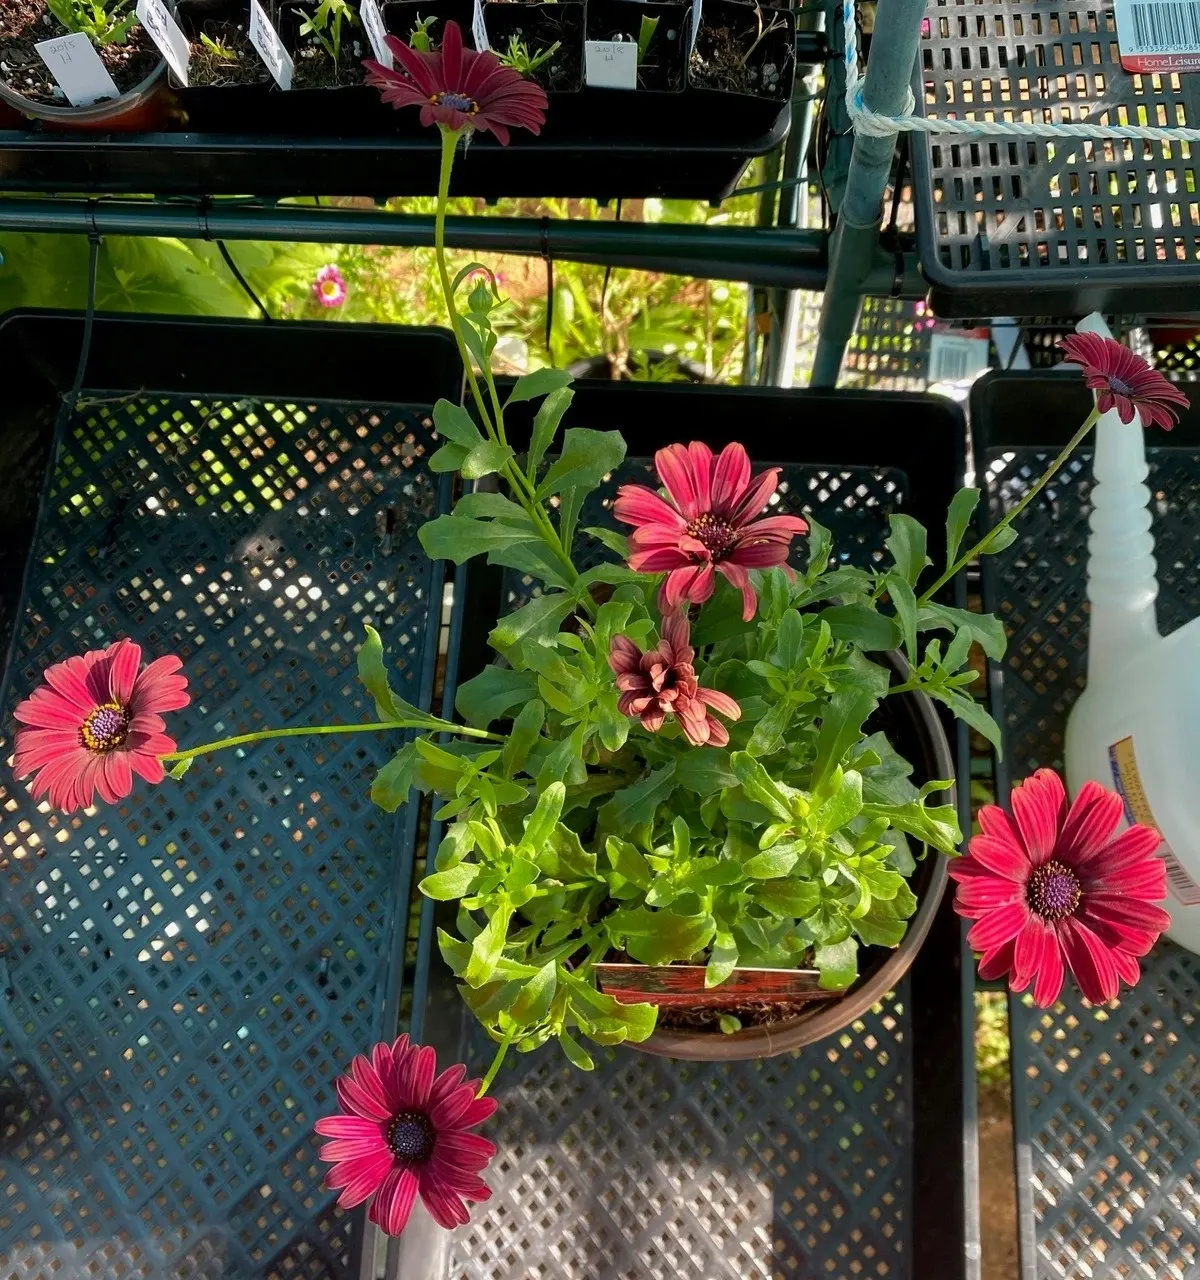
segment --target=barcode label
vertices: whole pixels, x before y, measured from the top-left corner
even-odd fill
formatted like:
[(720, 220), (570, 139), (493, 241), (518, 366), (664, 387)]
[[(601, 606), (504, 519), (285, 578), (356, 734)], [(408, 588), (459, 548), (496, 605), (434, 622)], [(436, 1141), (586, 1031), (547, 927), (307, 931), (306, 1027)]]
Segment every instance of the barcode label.
[(1115, 0), (1114, 6), (1122, 66), (1129, 71), (1200, 70), (1200, 0)]
[(987, 369), (989, 364), (989, 343), (987, 339), (962, 337), (939, 332), (935, 332), (931, 337), (928, 381), (932, 383), (945, 382), (959, 382), (973, 378)]

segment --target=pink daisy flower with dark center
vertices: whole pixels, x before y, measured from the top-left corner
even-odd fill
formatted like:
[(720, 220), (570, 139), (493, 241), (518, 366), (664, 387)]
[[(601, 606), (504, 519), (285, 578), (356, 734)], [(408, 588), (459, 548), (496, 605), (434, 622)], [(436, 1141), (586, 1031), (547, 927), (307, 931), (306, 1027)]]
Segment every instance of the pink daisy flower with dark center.
[(1186, 395), (1131, 350), (1112, 339), (1091, 333), (1077, 333), (1067, 337), (1059, 344), (1065, 352), (1067, 361), (1083, 368), (1087, 387), (1097, 392), (1097, 409), (1104, 414), (1116, 406), (1122, 423), (1129, 424), (1139, 412), (1143, 427), (1158, 425), (1169, 432), (1178, 421), (1178, 415), (1171, 406), (1188, 407), (1190, 402)]
[(458, 23), (448, 21), (439, 51), (426, 53), (412, 48), (392, 35), (387, 37), (388, 46), (402, 69), (392, 70), (371, 59), (366, 60), (367, 82), (382, 91), (383, 100), (397, 108), (410, 105), (421, 106), (421, 124), (436, 124), (455, 133), (468, 129), (491, 131), (502, 145), (509, 144), (509, 127), (521, 127), (536, 135), (544, 122), (547, 99), (543, 90), (500, 62), (494, 52), (475, 52), (464, 48)]
[(741, 717), (741, 707), (732, 697), (715, 690), (699, 686), (693, 664), (694, 650), (690, 645), (690, 623), (682, 613), (674, 613), (663, 620), (658, 648), (644, 652), (625, 635), (614, 636), (610, 646), (609, 665), (617, 676), (616, 683), (620, 693), (618, 704), (621, 714), (638, 717), (648, 732), (659, 732), (669, 714), (676, 717), (685, 736), (692, 745), (725, 746), (729, 740), (728, 729), (711, 712), (716, 712), (734, 722)]
[(1088, 781), (1070, 806), (1058, 774), (1043, 768), (1011, 792), (1012, 818), (995, 805), (980, 811), (982, 834), (971, 839), (968, 856), (950, 862), (949, 875), (958, 882), (954, 910), (975, 922), (968, 934), (968, 943), (982, 954), (978, 972), (986, 981), (1008, 974), (1011, 988), (1019, 992), (1033, 983), (1035, 1004), (1047, 1008), (1058, 998), (1064, 979), (1064, 964), (1069, 967), (1086, 999), (1098, 1004), (1115, 998), (1122, 980), (1132, 987), (1140, 977), (1139, 957), (1146, 955), (1171, 918), (1156, 904), (1166, 898), (1166, 866), (1156, 853), (1162, 838), (1156, 830), (1136, 824), (1117, 835), (1124, 813), (1120, 796)]
[(48, 793), (52, 806), (67, 811), (90, 806), (97, 792), (106, 803), (115, 803), (132, 791), (134, 772), (150, 783), (162, 782), (164, 771), (160, 756), (176, 751), (176, 742), (165, 734), (165, 723), (159, 713), (188, 706), (187, 679), (178, 673), (183, 664), (176, 655), (160, 657), (141, 670), (141, 648), (125, 638), (104, 649), (73, 657), (44, 670), (44, 683), (14, 709), (15, 718), (25, 726), (15, 736), (14, 770), (18, 779), (36, 771), (32, 791), (36, 798)]
[(312, 292), (322, 307), (333, 308), (343, 305), (347, 297), (347, 284), (336, 264), (329, 264), (322, 268), (316, 275)]
[(341, 1190), (337, 1205), (348, 1210), (374, 1196), (367, 1216), (389, 1235), (398, 1235), (407, 1223), (418, 1192), (433, 1219), (446, 1229), (469, 1222), (467, 1203), (487, 1200), (492, 1192), (479, 1176), (496, 1152), (495, 1144), (469, 1130), (491, 1117), (497, 1106), (493, 1097), (476, 1098), (479, 1081), (464, 1081), (466, 1067), (458, 1063), (437, 1075), (434, 1049), (411, 1044), (405, 1034), (392, 1043), (377, 1043), (370, 1059), (357, 1055), (348, 1074), (338, 1078), (336, 1086), (343, 1114), (318, 1119), (314, 1131), (333, 1140), (321, 1146), (319, 1157), (334, 1164), (324, 1180), (327, 1188)]
[(780, 468), (771, 468), (752, 479), (750, 461), (742, 445), (730, 442), (715, 459), (707, 444), (692, 441), (687, 447), (677, 443), (657, 452), (654, 463), (668, 499), (641, 485), (622, 485), (613, 508), (616, 519), (636, 527), (630, 537), (629, 567), (641, 573), (667, 572), (658, 601), (664, 615), (687, 603), (700, 604), (710, 598), (715, 588), (714, 572), (721, 574), (743, 593), (743, 620), (752, 620), (758, 600), (748, 570), (786, 564), (792, 538), (808, 530), (804, 519), (786, 514), (759, 518), (776, 492)]

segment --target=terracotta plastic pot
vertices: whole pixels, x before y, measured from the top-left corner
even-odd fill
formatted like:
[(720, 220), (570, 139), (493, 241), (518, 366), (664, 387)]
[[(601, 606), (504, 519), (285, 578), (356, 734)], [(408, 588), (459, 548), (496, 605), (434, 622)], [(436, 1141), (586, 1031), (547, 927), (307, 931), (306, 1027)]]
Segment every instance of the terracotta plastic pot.
[[(119, 131), (146, 130), (155, 119), (154, 101), (166, 88), (165, 76), (167, 65), (160, 55), (156, 68), (134, 87), (116, 97), (82, 107), (60, 106), (43, 103), (27, 98), (0, 78), (0, 99), (24, 116), (45, 122), (58, 129), (76, 129), (96, 131)], [(175, 0), (166, 0), (169, 9), (174, 12)]]
[[(800, 980), (795, 1016), (728, 1034), (716, 1030), (661, 1028), (645, 1041), (627, 1047), (659, 1056), (702, 1061), (737, 1061), (769, 1057), (801, 1048), (842, 1030), (892, 990), (908, 971), (932, 924), (948, 880), (947, 857), (931, 849), (918, 864), (910, 885), (919, 902), (904, 938), (897, 948), (870, 947), (861, 951), (862, 971), (858, 981), (837, 999), (813, 1000), (810, 985)], [(922, 694), (906, 693), (887, 700), (877, 715), (894, 746), (913, 766), (913, 779), (918, 785), (936, 779), (954, 779), (954, 759), (942, 724), (930, 700)], [(648, 967), (645, 985), (647, 999), (655, 1002), (656, 970)], [(887, 661), (901, 679), (908, 666), (899, 654), (888, 654)], [(939, 802), (955, 804), (953, 784)]]

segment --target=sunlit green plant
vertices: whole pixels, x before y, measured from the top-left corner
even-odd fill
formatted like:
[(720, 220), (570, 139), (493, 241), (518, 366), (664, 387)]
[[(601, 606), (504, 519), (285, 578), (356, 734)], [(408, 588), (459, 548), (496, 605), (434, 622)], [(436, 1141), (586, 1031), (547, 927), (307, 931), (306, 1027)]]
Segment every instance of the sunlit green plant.
[(131, 0), (112, 0), (107, 4), (102, 0), (46, 0), (47, 8), (68, 32), (85, 34), (96, 46), (124, 43), (132, 29), (139, 22), (135, 13), (127, 11)]
[(417, 21), (412, 29), (408, 42), (411, 47), (421, 52), (428, 53), (432, 51), (432, 30), (438, 19), (435, 15), (422, 19), (418, 13)]
[(551, 59), (561, 46), (561, 41), (556, 41), (548, 47), (532, 53), (526, 43), (514, 34), (510, 36), (507, 49), (497, 55), (502, 64), (508, 66), (527, 78), (533, 78), (534, 74)]
[(219, 38), (214, 38), (202, 32), (200, 36), (200, 40), (203, 47), (211, 56), (222, 62), (230, 63), (238, 61), (238, 55), (227, 43)]
[(340, 59), (343, 24), (357, 25), (358, 17), (348, 0), (322, 0), (316, 10), (306, 18), (300, 29), (300, 36), (312, 35), (336, 64)]
[(637, 44), (637, 61), (639, 66), (643, 63), (660, 21), (659, 17), (650, 17), (642, 14)]

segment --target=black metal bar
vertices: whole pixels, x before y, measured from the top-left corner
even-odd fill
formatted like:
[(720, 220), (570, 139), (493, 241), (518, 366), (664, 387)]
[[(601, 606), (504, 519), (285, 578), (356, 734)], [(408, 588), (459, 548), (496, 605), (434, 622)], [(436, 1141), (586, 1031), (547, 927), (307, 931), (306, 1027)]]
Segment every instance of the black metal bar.
[[(449, 217), (446, 239), (450, 247), (541, 256), (546, 252), (558, 259), (789, 288), (821, 290), (826, 274), (825, 238), (822, 232), (792, 229), (481, 217)], [(86, 234), (93, 225), (102, 235), (167, 236), (198, 239), (257, 240), (394, 245), (428, 247), (433, 244), (434, 218), (370, 210), (284, 205), (262, 205), (50, 198), (0, 201), (0, 231)], [(881, 252), (865, 283), (868, 295), (889, 296), (895, 283), (895, 260)], [(903, 296), (921, 298), (926, 290), (913, 259), (905, 270)]]

